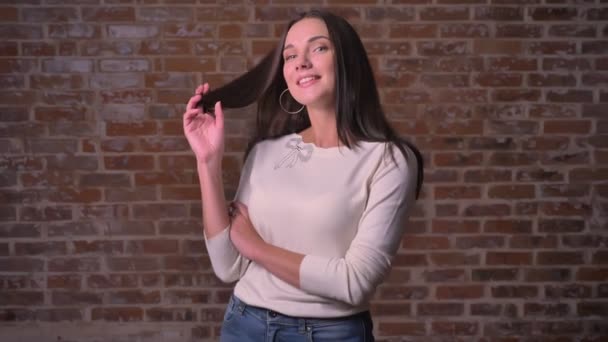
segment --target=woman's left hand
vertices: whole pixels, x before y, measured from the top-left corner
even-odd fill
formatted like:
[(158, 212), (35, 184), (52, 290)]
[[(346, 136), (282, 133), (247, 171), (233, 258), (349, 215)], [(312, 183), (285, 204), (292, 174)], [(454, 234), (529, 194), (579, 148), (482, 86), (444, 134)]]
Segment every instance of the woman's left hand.
[(231, 204), (232, 210), (232, 221), (230, 233), (230, 237), (233, 244), (242, 255), (251, 260), (254, 260), (257, 252), (263, 250), (265, 242), (253, 226), (248, 215), (248, 211), (247, 206), (239, 202), (234, 202)]

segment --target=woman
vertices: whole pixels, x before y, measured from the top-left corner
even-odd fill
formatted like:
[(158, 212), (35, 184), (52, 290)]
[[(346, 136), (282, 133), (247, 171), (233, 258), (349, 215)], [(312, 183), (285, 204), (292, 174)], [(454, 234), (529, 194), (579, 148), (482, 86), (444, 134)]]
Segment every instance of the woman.
[[(422, 158), (414, 146), (400, 139), (390, 127), (382, 111), (372, 71), (363, 46), (356, 32), (344, 19), (323, 11), (310, 11), (289, 24), (279, 46), (251, 71), (214, 92), (210, 92), (207, 84), (197, 88), (195, 96), (190, 99), (184, 117), (184, 131), (196, 156), (201, 187), (205, 240), (215, 274), (225, 282), (238, 281), (226, 312), (221, 332), (221, 341), (373, 341), (372, 322), (369, 313), (369, 300), (377, 286), (389, 272), (392, 258), (398, 249), (407, 217), (422, 184)], [(221, 162), (224, 144), (222, 107), (241, 107), (258, 100), (257, 130), (248, 150), (235, 200), (227, 211), (221, 177)], [(214, 115), (205, 109), (215, 103)]]

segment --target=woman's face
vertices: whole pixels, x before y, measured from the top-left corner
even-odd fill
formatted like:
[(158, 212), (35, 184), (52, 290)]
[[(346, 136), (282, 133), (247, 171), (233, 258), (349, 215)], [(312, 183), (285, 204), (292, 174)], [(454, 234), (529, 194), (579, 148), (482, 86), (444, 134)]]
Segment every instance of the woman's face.
[(287, 33), (283, 53), (284, 64), (283, 75), (293, 98), (300, 103), (309, 107), (330, 107), (334, 105), (335, 91), (334, 47), (329, 38), (329, 34), (326, 25), (322, 20), (314, 18), (305, 18), (294, 24)]

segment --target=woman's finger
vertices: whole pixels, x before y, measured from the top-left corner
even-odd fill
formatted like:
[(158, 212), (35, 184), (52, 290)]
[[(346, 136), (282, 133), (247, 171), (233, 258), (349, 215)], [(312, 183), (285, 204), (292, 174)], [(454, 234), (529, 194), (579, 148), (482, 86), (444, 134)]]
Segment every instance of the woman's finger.
[(223, 130), (224, 128), (224, 115), (220, 100), (215, 105), (215, 113), (214, 111), (215, 119), (215, 123), (218, 128), (218, 129)]
[(249, 219), (248, 212), (248, 207), (242, 203), (240, 202), (234, 202), (233, 204), (236, 210), (240, 214)]
[(196, 109), (195, 105), (202, 97), (202, 95), (196, 95), (192, 97), (191, 97), (187, 104), (186, 110)]

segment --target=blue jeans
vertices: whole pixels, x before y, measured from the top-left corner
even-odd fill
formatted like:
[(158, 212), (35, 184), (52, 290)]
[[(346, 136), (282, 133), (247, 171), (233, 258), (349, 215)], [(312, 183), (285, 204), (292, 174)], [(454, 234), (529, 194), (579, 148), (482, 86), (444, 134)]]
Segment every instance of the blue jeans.
[(233, 295), (228, 304), (222, 325), (220, 342), (327, 342), (331, 341), (350, 342), (374, 342), (371, 314), (367, 311), (346, 317), (336, 318), (303, 318), (288, 316), (269, 310), (248, 305)]

